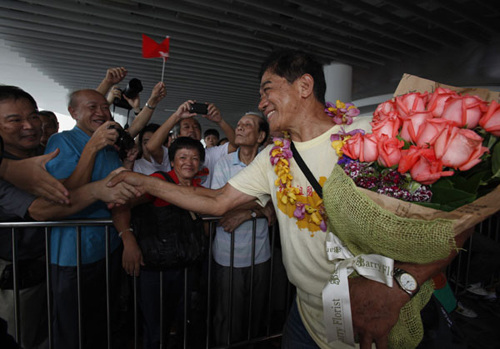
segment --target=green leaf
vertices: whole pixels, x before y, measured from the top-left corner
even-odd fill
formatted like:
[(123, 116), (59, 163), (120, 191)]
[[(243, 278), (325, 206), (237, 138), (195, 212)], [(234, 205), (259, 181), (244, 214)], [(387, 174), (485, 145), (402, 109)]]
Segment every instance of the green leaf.
[(453, 188), (439, 187), (435, 187), (433, 186), (432, 190), (433, 194), (431, 202), (452, 207), (459, 207), (468, 203), (472, 202), (476, 199), (477, 195), (475, 193), (471, 193), (461, 190)]
[(492, 177), (495, 178), (500, 178), (500, 142), (494, 146), (494, 147), (492, 151)]

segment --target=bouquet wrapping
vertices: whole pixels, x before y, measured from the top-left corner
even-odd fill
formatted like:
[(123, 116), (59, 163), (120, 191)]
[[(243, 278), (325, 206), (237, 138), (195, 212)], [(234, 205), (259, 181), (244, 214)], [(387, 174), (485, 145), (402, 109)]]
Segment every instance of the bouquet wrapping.
[[(378, 254), (398, 261), (423, 264), (446, 258), (456, 246), (454, 237), (477, 224), (491, 215), (500, 210), (500, 186), (474, 201), (448, 212), (397, 199), (358, 187), (340, 165), (336, 165), (323, 188), (325, 209), (328, 217), (328, 227), (348, 248), (354, 255), (367, 254)], [(423, 337), (423, 328), (419, 313), (429, 300), (434, 288), (430, 280), (421, 285), (420, 291), (402, 308), (399, 319), (389, 336), (389, 347), (394, 348), (415, 348)], [(498, 100), (498, 93), (480, 89), (462, 89), (444, 85), (405, 73), (395, 93), (395, 97), (415, 92), (433, 92), (439, 87), (444, 87), (457, 92), (479, 96), (487, 102)]]

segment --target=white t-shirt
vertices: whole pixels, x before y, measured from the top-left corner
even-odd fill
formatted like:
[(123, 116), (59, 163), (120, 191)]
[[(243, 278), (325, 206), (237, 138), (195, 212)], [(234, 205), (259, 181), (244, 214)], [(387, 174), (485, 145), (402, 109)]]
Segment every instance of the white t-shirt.
[[(280, 233), (283, 256), (283, 260), (290, 282), (297, 287), (297, 303), (303, 322), (309, 333), (319, 346), (323, 348), (331, 348), (332, 343), (328, 344), (326, 340), (322, 306), (322, 291), (333, 270), (333, 264), (327, 260), (325, 249), (325, 241), (326, 233), (321, 231), (318, 226), (305, 220), (297, 220), (293, 215), (293, 209), (288, 208), (286, 213), (283, 204), (277, 200), (277, 188), (274, 181), (278, 178), (270, 161), (269, 152), (273, 145), (270, 145), (260, 153), (248, 167), (229, 180), (229, 184), (239, 191), (256, 197), (263, 206), (271, 197), (274, 204), (276, 213), (280, 228)], [(294, 142), (297, 150), (315, 177), (321, 185), (326, 181), (338, 159), (335, 151), (331, 145), (330, 135), (340, 132), (341, 126), (335, 126), (323, 134), (311, 140), (304, 142)], [(298, 187), (307, 198), (311, 199), (318, 196), (298, 166), (294, 159), (290, 159), (290, 172), (293, 177), (292, 186)], [(352, 125), (341, 125), (346, 131), (360, 128), (370, 132), (370, 118), (357, 117)], [(340, 348), (345, 346), (339, 343)]]
[(208, 169), (208, 174), (201, 177), (201, 185), (206, 188), (210, 188), (211, 186), (213, 172), (216, 164), (219, 159), (228, 153), (229, 142), (226, 144), (209, 148), (205, 148), (205, 160), (202, 167)]
[(153, 173), (158, 171), (169, 172), (171, 169), (168, 152), (168, 148), (162, 145), (163, 153), (163, 160), (161, 164), (156, 162), (152, 156), (151, 158), (151, 162), (144, 158), (137, 159), (134, 163), (133, 171), (146, 175), (149, 175)]

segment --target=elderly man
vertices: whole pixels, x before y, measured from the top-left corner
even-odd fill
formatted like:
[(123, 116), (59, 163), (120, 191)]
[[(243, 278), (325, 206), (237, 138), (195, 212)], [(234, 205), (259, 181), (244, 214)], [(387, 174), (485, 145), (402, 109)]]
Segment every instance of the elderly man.
[[(253, 336), (257, 335), (262, 324), (269, 284), (270, 266), (270, 247), (268, 225), (265, 219), (258, 219), (256, 223), (255, 250), (252, 250), (253, 236), (253, 224), (251, 219), (269, 216), (274, 217), (272, 206), (266, 205), (264, 210), (256, 201), (238, 207), (226, 213), (220, 221), (212, 247), (213, 256), (216, 263), (215, 270), (216, 299), (214, 321), (214, 335), (216, 344), (221, 345), (226, 343), (228, 338), (229, 324), (231, 322), (231, 342), (236, 342), (244, 339), (246, 334), (246, 327), (251, 326)], [(212, 180), (212, 189), (218, 189), (224, 186), (228, 180), (250, 164), (258, 153), (259, 147), (268, 139), (269, 127), (267, 121), (257, 114), (247, 113), (239, 121), (235, 130), (235, 145), (239, 147), (236, 152), (223, 156), (216, 164)], [(231, 262), (231, 238), (234, 234), (234, 260)], [(252, 319), (248, 324), (248, 308), (252, 303)], [(233, 283), (232, 288), (233, 298), (231, 296), (229, 284), (232, 277)], [(255, 265), (252, 279), (251, 264)], [(228, 304), (228, 299), (233, 299), (232, 304)], [(249, 297), (253, 293), (253, 300)]]
[[(117, 128), (121, 126), (111, 120), (109, 105), (103, 95), (94, 90), (79, 90), (71, 94), (68, 109), (71, 115), (76, 121), (76, 125), (72, 130), (59, 133), (52, 136), (47, 144), (46, 153), (60, 148), (59, 156), (47, 164), (48, 171), (55, 177), (62, 181), (69, 190), (87, 183), (101, 180), (122, 165), (118, 153), (114, 146), (118, 136)], [(54, 322), (53, 327), (55, 348), (74, 348), (78, 346), (78, 306), (76, 278), (77, 274), (77, 233), (75, 227), (54, 227), (51, 234), (51, 250), (53, 305)], [(105, 262), (106, 248), (106, 236), (104, 227), (94, 226), (81, 227), (81, 259), (82, 265), (80, 270), (82, 293), (81, 303), (82, 309), (83, 342), (86, 347), (99, 347), (106, 344), (106, 266)], [(111, 227), (110, 236), (111, 288), (117, 287), (117, 278), (120, 272), (121, 240), (115, 229)], [(69, 217), (75, 219), (91, 218), (96, 219), (110, 217), (110, 212), (104, 203), (97, 202)]]
[[(18, 246), (19, 278), (21, 310), (21, 336), (19, 340), (25, 348), (37, 347), (47, 338), (45, 268), (44, 258), (45, 252), (45, 235), (43, 229), (35, 228), (27, 228), (17, 231)], [(37, 197), (7, 182), (0, 180), (0, 220), (7, 221), (43, 220), (60, 218), (78, 211), (98, 200), (112, 201), (117, 198), (122, 201), (134, 195), (125, 188), (121, 188), (115, 193), (107, 191), (104, 180), (76, 188), (70, 191), (71, 205), (63, 205)], [(16, 167), (15, 163), (28, 161), (40, 153), (40, 141), (42, 134), (42, 123), (39, 117), (36, 103), (32, 96), (15, 86), (0, 86), (0, 133), (4, 146), (2, 156), (11, 163), (11, 167)], [(0, 229), (0, 272), (1, 276), (0, 307), (0, 316), (8, 321), (10, 334), (15, 331), (12, 274), (8, 272), (12, 267), (12, 232), (8, 229)], [(37, 177), (28, 180), (39, 183)], [(52, 158), (57, 152), (49, 156)]]
[[(110, 186), (123, 180), (144, 192), (149, 192), (176, 205), (195, 211), (219, 216), (232, 208), (256, 199), (263, 203), (271, 199), (275, 207), (280, 228), (284, 264), (289, 280), (297, 287), (297, 296), (287, 321), (283, 337), (283, 348), (345, 347), (341, 342), (328, 343), (323, 316), (322, 291), (332, 272), (332, 265), (325, 256), (325, 235), (313, 221), (303, 221), (288, 210), (284, 200), (278, 199), (281, 194), (274, 165), (267, 149), (260, 153), (250, 165), (230, 180), (227, 185), (217, 190), (181, 187), (133, 173), (120, 174), (110, 182)], [(271, 131), (287, 131), (296, 148), (315, 178), (320, 183), (329, 176), (337, 160), (337, 155), (330, 142), (330, 135), (340, 131), (340, 126), (334, 126), (330, 118), (324, 111), (324, 95), (326, 88), (322, 66), (314, 57), (299, 51), (279, 51), (272, 54), (264, 63), (261, 70), (261, 97), (259, 108), (269, 120)], [(354, 332), (359, 337), (361, 349), (370, 348), (374, 341), (379, 348), (387, 348), (389, 332), (397, 321), (400, 310), (410, 299), (409, 293), (402, 287), (388, 287), (384, 284), (361, 277), (349, 279)], [(448, 258), (430, 264), (419, 265), (395, 261), (395, 266), (406, 271), (420, 285), (449, 263), (456, 253), (452, 252)], [(288, 158), (288, 164), (292, 187), (297, 188), (299, 195), (312, 199), (317, 195), (294, 159)], [(370, 128), (361, 119), (344, 128), (348, 131), (353, 128)], [(462, 246), (467, 234), (456, 236), (457, 246)]]

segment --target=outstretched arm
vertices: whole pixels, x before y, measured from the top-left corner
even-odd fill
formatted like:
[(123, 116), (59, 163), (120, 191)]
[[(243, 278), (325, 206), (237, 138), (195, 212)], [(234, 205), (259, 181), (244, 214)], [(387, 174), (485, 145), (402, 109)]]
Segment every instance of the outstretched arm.
[(182, 208), (203, 214), (207, 214), (220, 216), (229, 210), (250, 201), (255, 200), (255, 197), (243, 193), (237, 190), (228, 184), (220, 189), (214, 190), (201, 187), (181, 186), (167, 182), (155, 177), (147, 176), (132, 172), (122, 172), (112, 179), (107, 185), (113, 186), (121, 182), (125, 182), (133, 186), (141, 193), (148, 193)]
[(58, 202), (64, 204), (69, 204), (68, 191), (62, 183), (48, 173), (44, 165), (59, 154), (59, 150), (57, 149), (48, 154), (21, 160), (17, 160), (3, 159), (0, 166), (0, 177), (13, 184), (17, 187), (29, 192), (37, 196), (41, 196), (51, 201)]
[(188, 100), (180, 105), (176, 111), (162, 124), (158, 130), (156, 130), (146, 145), (147, 148), (151, 155), (158, 164), (161, 164), (163, 160), (163, 150), (162, 146), (167, 138), (169, 133), (175, 125), (178, 122), (182, 119), (192, 117), (196, 115), (196, 113), (190, 113), (189, 110), (190, 106), (193, 102), (192, 100)]
[(235, 141), (235, 133), (233, 127), (230, 125), (223, 119), (219, 109), (213, 104), (208, 104), (208, 115), (201, 116), (215, 123), (220, 127), (225, 134), (228, 139), (229, 143), (228, 152), (229, 153), (236, 151), (237, 147), (234, 143)]
[(140, 195), (140, 192), (130, 185), (122, 182), (118, 186), (111, 188), (106, 185), (108, 181), (114, 177), (118, 173), (124, 170), (123, 167), (112, 172), (104, 179), (86, 184), (70, 192), (71, 205), (63, 205), (51, 202), (43, 198), (38, 198), (33, 201), (28, 210), (31, 217), (38, 221), (45, 221), (51, 219), (60, 219), (80, 211), (91, 204), (99, 200), (106, 202), (110, 202), (118, 204), (125, 204), (130, 200)]
[[(166, 91), (164, 82), (158, 82), (154, 87), (152, 91), (151, 95), (147, 102), (145, 106), (139, 113), (135, 118), (130, 126), (127, 131), (133, 138), (147, 125), (151, 118), (155, 109), (162, 99), (166, 96)], [(133, 101), (124, 96), (131, 106)]]
[(107, 70), (105, 78), (104, 78), (96, 89), (99, 92), (103, 95), (106, 96), (112, 87), (113, 85), (117, 84), (123, 80), (127, 74), (127, 70), (123, 67), (118, 67), (114, 68), (110, 68)]

